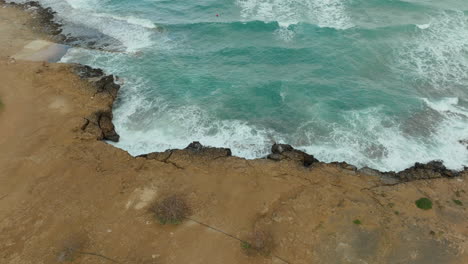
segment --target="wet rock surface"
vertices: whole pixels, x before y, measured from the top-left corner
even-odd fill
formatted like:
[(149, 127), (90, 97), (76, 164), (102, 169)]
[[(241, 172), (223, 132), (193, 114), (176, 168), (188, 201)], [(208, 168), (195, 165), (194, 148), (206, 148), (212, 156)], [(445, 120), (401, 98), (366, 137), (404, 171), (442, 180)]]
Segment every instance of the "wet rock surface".
[(468, 171), (466, 169), (459, 172), (447, 169), (444, 165), (442, 161), (432, 161), (425, 164), (419, 163), (415, 163), (415, 165), (407, 169), (397, 173), (393, 172), (382, 173), (387, 176), (391, 176), (399, 179), (402, 181), (410, 181), (427, 179), (446, 178), (452, 178), (457, 177), (461, 175), (461, 173)]
[(120, 85), (115, 82), (115, 77), (112, 75), (106, 75), (101, 69), (97, 69), (84, 65), (76, 64), (74, 67), (74, 72), (83, 79), (87, 80), (95, 89), (95, 94), (107, 94), (115, 100), (120, 89)]
[(78, 75), (82, 79), (86, 80), (94, 90), (94, 96), (109, 96), (110, 103), (107, 109), (98, 111), (87, 117), (85, 119), (84, 123), (81, 128), (82, 130), (95, 136), (99, 140), (109, 140), (114, 142), (118, 142), (120, 137), (115, 130), (115, 126), (112, 122), (113, 116), (111, 108), (121, 86), (115, 83), (114, 75), (107, 75), (100, 69), (96, 69), (85, 65), (75, 64), (72, 68), (74, 73)]
[(274, 144), (271, 149), (272, 153), (267, 156), (268, 159), (276, 161), (287, 160), (292, 160), (297, 161), (304, 165), (304, 166), (308, 167), (314, 163), (319, 162), (315, 157), (306, 153), (305, 152), (294, 149), (291, 145), (283, 144)]
[(55, 41), (64, 44), (66, 43), (66, 36), (62, 34), (62, 26), (55, 18), (56, 12), (49, 8), (42, 7), (42, 5), (37, 1), (30, 1), (23, 3), (9, 3), (7, 4), (24, 10), (32, 14), (33, 22), (32, 20), (33, 25), (32, 28), (36, 31), (47, 35), (51, 37), (53, 41)]
[(114, 142), (118, 142), (120, 137), (116, 132), (114, 126), (112, 122), (112, 113), (109, 109), (109, 111), (99, 111), (92, 114), (84, 119), (84, 123), (81, 128), (82, 131), (89, 133), (95, 136), (97, 140), (109, 140)]

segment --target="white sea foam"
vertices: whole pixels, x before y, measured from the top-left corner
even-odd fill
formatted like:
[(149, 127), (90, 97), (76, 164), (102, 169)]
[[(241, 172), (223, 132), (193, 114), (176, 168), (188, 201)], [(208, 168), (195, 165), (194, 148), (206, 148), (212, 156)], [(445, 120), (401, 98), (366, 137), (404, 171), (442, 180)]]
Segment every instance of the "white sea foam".
[[(122, 139), (115, 145), (126, 150), (135, 155), (175, 148), (183, 148), (193, 141), (199, 141), (205, 145), (217, 147), (227, 147), (232, 149), (234, 155), (250, 158), (256, 158), (267, 154), (272, 143), (267, 130), (259, 129), (245, 122), (234, 120), (216, 120), (203, 110), (195, 106), (184, 106), (175, 108), (171, 108), (162, 101), (155, 103), (142, 102), (141, 100), (135, 100), (131, 103), (125, 103), (125, 109), (115, 111), (116, 123), (116, 128)], [(141, 120), (141, 113), (146, 113), (152, 116), (151, 122), (147, 123)]]
[(94, 14), (98, 17), (107, 18), (126, 22), (133, 25), (144, 27), (150, 29), (154, 29), (158, 27), (151, 21), (147, 19), (134, 17), (132, 16), (118, 16), (110, 14), (102, 13), (98, 14)]
[[(345, 161), (360, 167), (367, 166), (386, 171), (394, 170), (399, 171), (411, 166), (416, 162), (428, 162), (434, 160), (443, 160), (446, 166), (452, 169), (461, 169), (468, 164), (468, 150), (458, 141), (465, 138), (468, 133), (468, 109), (461, 108), (451, 97), (440, 101), (431, 101), (424, 99), (428, 107), (439, 112), (442, 116), (442, 120), (438, 123), (431, 122), (433, 126), (427, 136), (407, 134), (403, 126), (385, 117), (379, 108), (356, 111), (350, 111), (344, 114), (348, 124), (342, 125), (332, 125), (332, 131), (327, 140), (320, 142), (313, 138), (308, 141), (313, 143), (300, 147), (310, 153), (314, 154), (319, 160), (328, 161)], [(453, 114), (454, 110), (463, 114)]]
[(456, 97), (466, 96), (466, 84), (468, 80), (468, 22), (467, 18), (463, 12), (444, 12), (432, 19), (430, 26), (425, 28), (419, 32), (415, 32), (414, 38), (410, 41), (405, 42), (396, 55), (405, 74), (409, 72), (416, 80), (427, 86), (427, 89), (433, 89), (441, 91), (449, 91)]
[(416, 26), (420, 29), (427, 29), (432, 25), (429, 23), (425, 24), (417, 24)]
[(290, 25), (302, 22), (316, 24), (321, 27), (329, 27), (339, 29), (346, 29), (354, 26), (346, 10), (345, 0), (237, 0), (237, 4), (241, 9), (241, 16), (247, 20), (259, 20), (267, 22), (277, 21), (281, 27), (288, 28)]
[[(65, 24), (70, 23), (83, 26), (100, 32), (117, 40), (124, 45), (127, 52), (134, 52), (148, 47), (154, 44), (152, 37), (156, 33), (154, 24), (149, 20), (131, 16), (120, 16), (108, 14), (104, 12), (99, 11), (107, 1), (103, 0), (69, 0), (65, 1), (59, 0), (40, 0), (39, 2), (45, 6), (53, 8), (57, 13), (59, 18), (65, 22)], [(16, 0), (13, 2), (23, 2), (23, 0)]]

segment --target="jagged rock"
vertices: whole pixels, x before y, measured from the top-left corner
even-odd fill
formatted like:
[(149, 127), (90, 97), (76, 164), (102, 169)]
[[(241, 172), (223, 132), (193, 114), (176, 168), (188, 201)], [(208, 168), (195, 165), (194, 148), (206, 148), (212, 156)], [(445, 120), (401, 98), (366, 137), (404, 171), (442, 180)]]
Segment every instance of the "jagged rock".
[(85, 79), (92, 84), (92, 85), (96, 90), (96, 94), (100, 94), (104, 93), (109, 94), (112, 98), (116, 98), (121, 85), (115, 84), (115, 80), (113, 75), (106, 75), (101, 69), (97, 69), (84, 65), (76, 64), (74, 67), (74, 72), (79, 75), (83, 79)]
[(274, 144), (271, 149), (271, 152), (274, 154), (281, 154), (285, 152), (293, 151), (294, 149), (291, 145), (285, 144)]
[(207, 147), (203, 146), (200, 142), (191, 142), (186, 148), (181, 150), (177, 149), (167, 150), (164, 152), (156, 152), (142, 155), (138, 156), (148, 159), (158, 160), (164, 162), (168, 162), (173, 160), (183, 162), (192, 160), (194, 158), (201, 158), (207, 160), (213, 160), (219, 158), (232, 156), (232, 151), (228, 148), (221, 148)]
[(379, 171), (368, 167), (364, 167), (358, 170), (359, 173), (371, 176), (377, 176), (375, 177), (382, 176), (382, 173)]
[(114, 76), (112, 75), (107, 75), (94, 82), (94, 86), (96, 87), (97, 91), (97, 93), (107, 93), (113, 97), (113, 98), (117, 98), (116, 97), (120, 88), (120, 85), (116, 84), (114, 81)]
[(119, 135), (116, 133), (115, 128), (112, 122), (112, 111), (98, 111), (87, 117), (85, 122), (82, 126), (81, 129), (86, 132), (95, 135), (98, 140), (108, 140), (116, 142), (120, 141), (119, 140)]
[(345, 162), (331, 162), (330, 164), (334, 165), (347, 170), (353, 171), (357, 171), (357, 167), (349, 164)]
[(112, 122), (112, 114), (109, 112), (105, 113), (103, 113), (103, 114), (99, 120), (99, 126), (103, 132), (104, 138), (105, 139), (115, 142), (119, 141), (120, 136), (116, 133), (114, 125)]
[(419, 163), (415, 163), (415, 165), (407, 169), (397, 173), (391, 172), (384, 173), (384, 175), (390, 176), (398, 178), (403, 181), (411, 181), (424, 179), (447, 178), (451, 178), (459, 176), (460, 172), (453, 171), (448, 169), (444, 166), (442, 161), (432, 161), (425, 164)]
[(105, 75), (102, 69), (96, 69), (86, 65), (76, 64), (74, 68), (74, 72), (79, 76), (82, 78), (86, 79), (95, 78), (101, 77)]
[(302, 151), (297, 150), (292, 147), (292, 146), (285, 144), (274, 144), (271, 149), (272, 154), (268, 155), (267, 158), (273, 160), (277, 161), (284, 160), (293, 160), (301, 162), (304, 166), (308, 167), (314, 163), (319, 161), (313, 157), (315, 156), (313, 156), (308, 154)]
[(285, 159), (286, 157), (280, 154), (270, 154), (266, 157), (271, 160), (278, 161)]
[(164, 152), (152, 152), (154, 153), (145, 154), (137, 156), (138, 157), (147, 158), (145, 159), (153, 160), (157, 160), (163, 162), (167, 161), (170, 157), (172, 154), (172, 150), (167, 150)]
[(46, 8), (42, 7), (40, 3), (36, 1), (30, 1), (23, 3), (10, 3), (10, 5), (15, 6), (24, 10), (28, 12), (32, 13), (33, 18), (34, 28), (39, 31), (48, 35), (56, 36), (55, 40), (64, 40), (65, 36), (61, 34), (62, 30), (62, 25), (55, 21), (55, 16), (56, 12), (51, 9), (50, 7)]
[(191, 151), (190, 152), (218, 158), (219, 157), (227, 157), (232, 156), (232, 151), (228, 148), (222, 148), (206, 147), (204, 146), (199, 142), (196, 141), (191, 143), (183, 150), (187, 151)]
[(196, 141), (191, 143), (185, 148), (187, 150), (200, 151), (204, 148), (202, 144), (200, 142)]

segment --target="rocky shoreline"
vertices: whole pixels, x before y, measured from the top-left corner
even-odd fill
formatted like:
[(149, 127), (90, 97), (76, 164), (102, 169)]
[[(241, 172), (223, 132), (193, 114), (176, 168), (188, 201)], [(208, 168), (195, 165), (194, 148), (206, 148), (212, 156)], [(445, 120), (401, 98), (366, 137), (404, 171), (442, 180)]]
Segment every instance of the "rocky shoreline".
[[(328, 164), (354, 172), (374, 176), (391, 178), (397, 183), (410, 181), (443, 178), (454, 178), (468, 172), (468, 166), (460, 171), (456, 171), (448, 169), (444, 166), (443, 161), (436, 160), (426, 163), (416, 163), (411, 167), (399, 172), (384, 172), (366, 167), (359, 169), (353, 165), (343, 162), (338, 162), (324, 163), (317, 160), (314, 156), (293, 148), (291, 145), (283, 144), (274, 144), (271, 149), (271, 154), (264, 158), (275, 161), (292, 160), (305, 167), (313, 166), (316, 164)], [(74, 72), (83, 79), (88, 81), (95, 89), (94, 94), (109, 97), (108, 108), (98, 111), (89, 116), (85, 117), (81, 129), (84, 132), (95, 136), (97, 140), (106, 140), (118, 142), (120, 137), (115, 130), (115, 126), (112, 122), (113, 115), (112, 110), (112, 106), (118, 95), (120, 85), (116, 83), (117, 76), (105, 74), (102, 69), (95, 69), (91, 67), (78, 64), (73, 64)], [(6, 3), (32, 13), (36, 25), (33, 29), (52, 37), (52, 40), (62, 44), (68, 45), (73, 40), (73, 36), (67, 36), (62, 33), (62, 25), (55, 20), (56, 12), (49, 8), (42, 7), (40, 3), (36, 1), (31, 1), (22, 4), (10, 3)], [(193, 142), (183, 150), (175, 149), (170, 149), (163, 152), (156, 152), (137, 156), (148, 159), (169, 162), (172, 157), (179, 155), (187, 156), (194, 155), (201, 156), (207, 159), (214, 159), (231, 156), (231, 150), (227, 148), (214, 148), (204, 146), (198, 142)], [(5, 0), (0, 0), (0, 4), (5, 4)]]
[[(0, 94), (3, 104), (0, 114), (0, 243), (0, 262), (25, 264), (48, 263), (74, 263), (177, 264), (181, 263), (272, 264), (288, 263), (295, 264), (363, 263), (468, 264), (468, 206), (468, 173), (448, 171), (440, 162), (418, 164), (400, 173), (385, 173), (366, 168), (359, 169), (346, 163), (323, 163), (311, 155), (285, 144), (275, 144), (267, 158), (250, 160), (233, 156), (229, 148), (209, 148), (195, 141), (184, 149), (153, 153), (135, 157), (103, 141), (119, 139), (112, 123), (112, 107), (120, 88), (118, 78), (84, 65), (15, 60), (10, 57), (31, 42), (49, 38), (33, 31), (30, 14), (13, 7), (0, 8), (0, 30), (5, 40), (0, 43)], [(165, 200), (184, 205), (184, 219), (162, 221), (157, 209), (166, 206)]]

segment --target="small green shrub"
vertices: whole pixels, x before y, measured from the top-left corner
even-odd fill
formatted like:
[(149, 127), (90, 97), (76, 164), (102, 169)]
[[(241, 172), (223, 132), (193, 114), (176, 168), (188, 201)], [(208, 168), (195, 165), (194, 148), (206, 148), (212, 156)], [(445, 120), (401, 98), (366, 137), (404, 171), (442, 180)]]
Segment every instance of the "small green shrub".
[(250, 249), (252, 247), (250, 243), (243, 241), (241, 243), (241, 248), (245, 250)]
[(415, 202), (416, 206), (421, 209), (423, 210), (427, 210), (432, 209), (432, 201), (430, 199), (426, 198), (421, 198), (416, 201)]
[(353, 223), (357, 225), (361, 225), (363, 223), (358, 219), (354, 220)]
[(398, 215), (401, 213), (398, 211), (394, 211), (395, 214)]
[(454, 199), (453, 202), (457, 205), (461, 206), (464, 204), (459, 200)]

